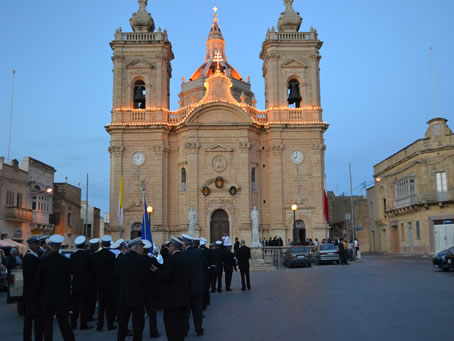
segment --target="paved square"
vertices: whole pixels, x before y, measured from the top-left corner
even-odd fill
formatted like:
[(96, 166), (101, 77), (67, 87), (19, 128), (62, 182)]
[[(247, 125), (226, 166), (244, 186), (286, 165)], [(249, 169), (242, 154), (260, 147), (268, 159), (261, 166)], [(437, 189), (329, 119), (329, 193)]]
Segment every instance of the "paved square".
[[(212, 294), (212, 303), (206, 312), (204, 322), (205, 334), (202, 338), (195, 336), (192, 325), (188, 340), (224, 341), (301, 340), (447, 340), (453, 339), (454, 293), (454, 272), (445, 273), (431, 268), (431, 258), (392, 256), (368, 256), (363, 261), (351, 263), (347, 266), (326, 265), (264, 273), (251, 273), (252, 290), (244, 292), (239, 290), (241, 286), (239, 273), (234, 273), (232, 286), (235, 291)], [(22, 340), (22, 319), (16, 315), (14, 305), (5, 305), (6, 297), (2, 293), (0, 308), (0, 340)], [(116, 332), (100, 332), (90, 331), (76, 331), (76, 339), (87, 341), (116, 340)], [(158, 318), (161, 339), (166, 341), (161, 312)], [(54, 340), (62, 340), (56, 322), (54, 328)], [(143, 339), (149, 339), (147, 323)]]

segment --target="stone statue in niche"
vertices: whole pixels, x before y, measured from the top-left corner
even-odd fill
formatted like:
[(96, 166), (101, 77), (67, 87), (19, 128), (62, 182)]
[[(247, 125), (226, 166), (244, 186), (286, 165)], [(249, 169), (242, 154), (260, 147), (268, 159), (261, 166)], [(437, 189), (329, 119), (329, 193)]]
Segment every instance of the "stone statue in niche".
[(197, 214), (195, 208), (190, 208), (188, 215), (189, 229), (188, 234), (192, 236), (196, 235), (195, 234), (195, 229), (197, 217)]
[(254, 247), (260, 247), (261, 245), (259, 238), (259, 213), (255, 206), (254, 208), (251, 212), (252, 230), (252, 239), (251, 246)]

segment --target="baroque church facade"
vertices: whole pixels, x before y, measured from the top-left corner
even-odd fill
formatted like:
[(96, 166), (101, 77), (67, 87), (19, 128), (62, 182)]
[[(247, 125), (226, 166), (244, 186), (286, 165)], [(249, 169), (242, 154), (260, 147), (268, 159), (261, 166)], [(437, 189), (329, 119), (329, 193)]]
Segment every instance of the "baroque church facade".
[[(205, 59), (188, 80), (183, 80), (179, 97), (179, 110), (169, 111), (172, 47), (166, 31), (155, 30), (154, 20), (146, 10), (147, 0), (139, 0), (139, 9), (130, 19), (133, 33), (117, 30), (111, 43), (114, 74), (112, 120), (105, 128), (111, 137), (109, 150), (111, 158), (110, 206), (112, 235), (126, 239), (140, 235), (143, 212), (143, 189), (148, 206), (152, 206), (151, 229), (153, 239), (157, 244), (169, 240), (170, 236), (188, 232), (188, 213), (193, 207), (197, 214), (195, 233), (214, 243), (225, 233), (250, 243), (252, 236), (251, 211), (256, 207), (259, 213), (259, 227), (260, 239), (279, 236), (283, 239), (325, 238), (325, 229), (323, 214), (324, 162), (324, 133), (329, 125), (322, 120), (319, 68), (321, 42), (316, 31), (300, 32), (302, 18), (293, 8), (293, 0), (284, 0), (285, 10), (281, 15), (276, 28), (268, 29), (260, 54), (263, 64), (266, 105), (264, 110), (257, 109), (251, 86), (227, 60), (225, 44), (215, 11), (207, 42)], [(120, 184), (122, 177), (124, 219), (121, 227), (118, 219)], [(294, 203), (298, 206), (294, 213), (291, 208)]]

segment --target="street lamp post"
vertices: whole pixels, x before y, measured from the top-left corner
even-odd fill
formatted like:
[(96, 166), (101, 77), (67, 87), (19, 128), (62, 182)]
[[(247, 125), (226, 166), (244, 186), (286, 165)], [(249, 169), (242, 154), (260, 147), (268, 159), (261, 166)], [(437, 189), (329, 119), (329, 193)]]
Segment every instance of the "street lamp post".
[(152, 206), (148, 206), (147, 209), (148, 214), (149, 218), (150, 226), (150, 231), (151, 229), (151, 224), (152, 226), (151, 221), (151, 217), (153, 210)]
[(293, 212), (293, 238), (295, 242), (296, 240), (296, 214), (297, 206), (296, 204), (292, 204), (291, 208)]

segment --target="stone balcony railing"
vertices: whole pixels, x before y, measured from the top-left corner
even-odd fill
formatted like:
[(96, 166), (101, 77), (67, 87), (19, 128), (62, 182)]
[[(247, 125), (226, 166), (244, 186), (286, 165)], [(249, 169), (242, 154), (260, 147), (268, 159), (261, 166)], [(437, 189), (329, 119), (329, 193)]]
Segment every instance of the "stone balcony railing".
[[(290, 108), (284, 107), (270, 108), (266, 110), (260, 110), (252, 106), (243, 103), (237, 105), (243, 110), (250, 115), (251, 119), (257, 124), (265, 125), (270, 124), (325, 124), (322, 120), (322, 110), (320, 107), (308, 106), (304, 106), (300, 108)], [(118, 109), (112, 111), (112, 125), (120, 125), (124, 124), (135, 125), (144, 125), (151, 124), (156, 125), (165, 124), (163, 125), (177, 126), (183, 124), (185, 120), (197, 107), (197, 105), (190, 105), (182, 108), (175, 111), (171, 111), (165, 108), (135, 109)]]
[(129, 33), (123, 33), (119, 31), (115, 35), (115, 39), (116, 41), (139, 42), (168, 42), (168, 36), (166, 31), (162, 32), (160, 31), (152, 33), (147, 32)]
[(446, 202), (454, 202), (454, 191), (452, 190), (450, 191), (440, 192), (434, 191), (416, 194), (410, 195), (406, 197), (398, 199), (399, 200), (394, 199), (393, 205), (387, 208), (387, 212), (391, 212), (406, 208), (415, 205), (422, 205), (437, 204), (442, 205)]
[(23, 208), (11, 207), (6, 207), (5, 210), (5, 220), (9, 221), (20, 222), (29, 222), (33, 221), (32, 210)]
[(314, 41), (318, 39), (318, 35), (316, 30), (309, 32), (279, 32), (271, 31), (267, 32), (266, 39), (268, 41), (307, 41), (314, 40)]

